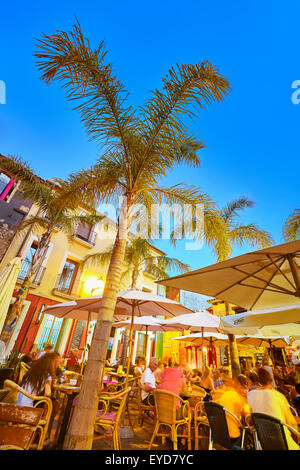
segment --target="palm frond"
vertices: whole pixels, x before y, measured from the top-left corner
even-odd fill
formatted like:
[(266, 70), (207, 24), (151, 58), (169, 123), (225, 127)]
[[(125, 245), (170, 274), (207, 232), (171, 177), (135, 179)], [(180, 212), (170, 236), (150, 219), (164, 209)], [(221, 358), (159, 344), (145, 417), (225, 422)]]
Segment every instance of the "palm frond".
[(229, 223), (233, 221), (234, 219), (235, 218), (239, 216), (239, 212), (244, 209), (246, 208), (250, 208), (254, 206), (254, 202), (250, 200), (247, 196), (243, 196), (233, 201), (232, 201), (225, 206), (222, 210), (222, 216), (225, 222)]
[(254, 224), (249, 224), (247, 225), (241, 225), (236, 227), (230, 231), (230, 237), (233, 243), (237, 245), (242, 246), (248, 244), (253, 247), (260, 248), (262, 249), (274, 245), (274, 240), (270, 233), (261, 229)]
[(286, 242), (298, 240), (300, 233), (300, 209), (295, 209), (286, 221), (283, 227), (283, 235), (284, 239)]
[(133, 128), (138, 124), (131, 106), (125, 106), (128, 94), (124, 87), (113, 72), (112, 65), (105, 61), (107, 53), (103, 40), (95, 49), (92, 49), (89, 40), (84, 37), (78, 20), (71, 31), (59, 31), (55, 34), (49, 35), (43, 34), (42, 39), (38, 41), (37, 49), (34, 55), (38, 58), (37, 65), (42, 74), (41, 78), (48, 84), (55, 80), (61, 82), (66, 94), (67, 99), (81, 102), (75, 109), (78, 111), (90, 137), (103, 143), (115, 145), (121, 142), (125, 152), (127, 152), (126, 137), (129, 128)]

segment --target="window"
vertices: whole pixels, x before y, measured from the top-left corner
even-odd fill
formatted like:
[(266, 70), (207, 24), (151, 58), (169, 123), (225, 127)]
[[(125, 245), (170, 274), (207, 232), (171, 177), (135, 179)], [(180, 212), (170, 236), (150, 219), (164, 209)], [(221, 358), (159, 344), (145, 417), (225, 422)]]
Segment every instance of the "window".
[(27, 254), (25, 259), (23, 260), (21, 269), (18, 276), (18, 279), (24, 280), (26, 276), (32, 261), (32, 260), (37, 248), (37, 244), (35, 241), (31, 246)]
[(79, 224), (76, 230), (76, 236), (86, 241), (89, 241), (90, 239), (91, 234), (92, 230), (92, 224), (86, 223), (84, 224)]
[(4, 173), (0, 171), (0, 200), (5, 200), (6, 202), (9, 196), (12, 192), (16, 185), (16, 181)]
[(70, 294), (74, 283), (78, 269), (78, 263), (72, 260), (67, 259), (64, 266), (63, 270), (60, 276), (59, 277), (57, 288), (58, 291)]

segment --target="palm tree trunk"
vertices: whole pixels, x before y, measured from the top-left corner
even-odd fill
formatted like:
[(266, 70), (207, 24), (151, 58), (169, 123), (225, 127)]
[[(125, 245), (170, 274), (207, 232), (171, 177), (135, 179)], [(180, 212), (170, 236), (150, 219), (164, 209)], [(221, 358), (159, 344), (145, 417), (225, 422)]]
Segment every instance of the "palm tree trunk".
[(94, 433), (94, 425), (98, 403), (98, 395), (102, 388), (102, 381), (109, 336), (111, 329), (121, 277), (130, 220), (128, 216), (128, 209), (120, 209), (127, 212), (123, 217), (123, 223), (119, 225), (118, 231), (114, 245), (110, 262), (107, 274), (107, 278), (93, 338), (90, 349), (87, 363), (82, 385), (67, 434), (64, 443), (64, 449), (77, 450), (91, 450)]
[[(236, 336), (232, 334), (228, 334), (229, 346), (230, 358), (231, 362), (232, 374), (232, 378), (235, 378), (241, 373), (239, 361), (239, 357), (237, 345), (235, 337)], [(229, 315), (229, 303), (225, 302), (226, 315)]]

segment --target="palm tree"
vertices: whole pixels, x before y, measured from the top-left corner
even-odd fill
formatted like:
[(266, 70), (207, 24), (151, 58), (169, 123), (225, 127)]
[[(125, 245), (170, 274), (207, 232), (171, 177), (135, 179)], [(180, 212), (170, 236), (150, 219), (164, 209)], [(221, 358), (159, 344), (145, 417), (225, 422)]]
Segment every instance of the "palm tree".
[(295, 241), (299, 239), (300, 233), (300, 209), (295, 209), (288, 218), (285, 223), (283, 229), (283, 236), (285, 241), (287, 242), (291, 241)]
[[(265, 248), (272, 245), (274, 241), (272, 237), (268, 232), (261, 229), (256, 224), (250, 224), (244, 225), (239, 222), (243, 209), (254, 207), (254, 202), (243, 196), (227, 204), (220, 212), (220, 216), (226, 225), (228, 230), (227, 235), (228, 239), (227, 244), (226, 254), (224, 254), (224, 248), (216, 245), (215, 250), (218, 262), (224, 261), (232, 256), (234, 246), (238, 246), (241, 247), (247, 244), (254, 248)], [(233, 378), (240, 374), (240, 369), (238, 351), (234, 335), (228, 334), (232, 371)], [(226, 315), (229, 315), (230, 310), (228, 302), (225, 302)]]
[(19, 180), (23, 181), (24, 185), (22, 189), (25, 199), (32, 199), (38, 210), (35, 215), (30, 215), (17, 227), (15, 235), (23, 235), (24, 231), (28, 230), (37, 236), (36, 248), (33, 254), (27, 271), (22, 284), (19, 290), (19, 301), (14, 303), (11, 311), (6, 319), (6, 328), (3, 329), (3, 334), (6, 339), (12, 332), (12, 324), (15, 325), (15, 321), (23, 306), (29, 292), (30, 287), (48, 251), (52, 237), (59, 229), (63, 232), (70, 238), (75, 234), (77, 225), (94, 224), (103, 219), (103, 216), (97, 215), (94, 209), (89, 208), (89, 213), (85, 215), (80, 214), (76, 200), (72, 198), (68, 188), (68, 196), (64, 192), (65, 184), (64, 180), (54, 179), (50, 182), (44, 181), (37, 177), (30, 168), (28, 164), (19, 158), (11, 157), (0, 157), (0, 167)]
[[(153, 248), (146, 239), (138, 237), (131, 240), (127, 244), (124, 259), (124, 267), (121, 280), (128, 278), (131, 278), (130, 288), (137, 289), (138, 280), (144, 271), (152, 275), (157, 279), (163, 279), (169, 277), (169, 272), (174, 271), (182, 273), (190, 270), (190, 266), (175, 258), (171, 258), (164, 255), (160, 255), (158, 256), (153, 254)], [(83, 265), (96, 264), (107, 266), (112, 255), (113, 247), (112, 247), (104, 252), (94, 253), (86, 256)], [(129, 337), (129, 330), (126, 330), (123, 338), (123, 351), (121, 359), (121, 363), (124, 365), (126, 361), (126, 354)]]
[[(190, 270), (190, 266), (175, 258), (168, 257), (164, 255), (153, 255), (153, 248), (146, 239), (138, 237), (131, 240), (127, 243), (125, 251), (124, 260), (125, 266), (122, 273), (122, 279), (130, 277), (131, 281), (129, 286), (133, 289), (136, 289), (138, 280), (140, 276), (145, 270), (158, 279), (169, 277), (168, 271), (186, 272)], [(104, 252), (94, 253), (86, 256), (82, 266), (93, 264), (108, 265), (112, 255), (113, 250), (113, 246)]]
[(220, 230), (224, 226), (211, 199), (196, 187), (181, 184), (165, 188), (158, 183), (175, 165), (184, 164), (197, 168), (200, 163), (197, 152), (203, 145), (196, 136), (189, 133), (184, 118), (195, 116), (198, 110), (215, 101), (220, 102), (231, 89), (228, 82), (208, 60), (194, 65), (176, 64), (163, 79), (162, 90), (154, 89), (144, 105), (135, 110), (128, 103), (128, 93), (113, 71), (112, 65), (105, 60), (107, 52), (102, 41), (94, 50), (84, 36), (78, 21), (70, 31), (59, 31), (52, 35), (43, 35), (35, 54), (42, 79), (48, 84), (56, 79), (66, 91), (66, 99), (77, 101), (77, 109), (90, 137), (105, 145), (102, 156), (89, 168), (72, 175), (68, 180), (70, 193), (75, 194), (85, 203), (94, 204), (99, 201), (112, 203), (120, 200), (117, 232), (109, 265), (100, 309), (81, 389), (64, 445), (67, 449), (91, 449), (94, 431), (93, 427), (97, 409), (99, 384), (101, 388), (107, 348), (120, 281), (133, 209), (136, 204), (142, 204), (150, 214), (152, 205), (164, 203), (171, 204), (189, 204), (193, 207), (203, 203), (212, 225), (219, 226)]

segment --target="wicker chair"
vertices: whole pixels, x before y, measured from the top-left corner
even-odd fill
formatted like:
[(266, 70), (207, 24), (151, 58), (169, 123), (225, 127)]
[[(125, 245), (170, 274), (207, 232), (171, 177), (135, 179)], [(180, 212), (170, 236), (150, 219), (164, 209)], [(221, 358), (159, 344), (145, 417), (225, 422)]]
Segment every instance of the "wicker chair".
[[(188, 450), (191, 450), (191, 412), (189, 402), (183, 399), (177, 395), (171, 392), (163, 390), (153, 390), (156, 414), (156, 421), (154, 430), (148, 449), (150, 450), (156, 436), (160, 436), (164, 438), (169, 436), (171, 431), (171, 438), (173, 442), (173, 449), (177, 451), (177, 438), (187, 438), (188, 444)], [(176, 405), (179, 399), (182, 411), (180, 419), (177, 416), (177, 410)], [(185, 426), (187, 429), (187, 434), (181, 433), (179, 435), (178, 430), (179, 426)], [(169, 431), (162, 431), (159, 433), (160, 426), (168, 427)]]
[[(95, 426), (99, 425), (105, 429), (106, 429), (106, 434), (98, 436), (94, 436), (94, 440), (99, 439), (106, 438), (112, 436), (113, 440), (113, 446), (114, 450), (121, 450), (121, 443), (120, 439), (119, 428), (123, 412), (124, 411), (128, 395), (131, 389), (132, 388), (128, 387), (120, 392), (109, 394), (103, 394), (99, 396), (99, 401), (102, 405), (102, 409), (98, 411), (95, 422)], [(120, 400), (118, 408), (116, 411), (112, 411), (110, 406), (113, 401)]]
[(242, 449), (244, 445), (245, 432), (246, 428), (234, 414), (219, 404), (211, 402), (204, 403), (205, 412), (207, 416), (210, 428), (209, 435), (209, 445), (208, 450), (213, 450), (215, 444), (219, 445), (224, 449), (228, 450), (233, 448), (228, 429), (228, 426), (226, 416), (230, 417), (232, 419), (237, 423), (241, 430), (242, 433), (241, 446)]
[(139, 424), (139, 428), (143, 426), (145, 416), (149, 416), (149, 414), (154, 412), (154, 407), (152, 404), (148, 403), (144, 403), (142, 399), (142, 391), (143, 389), (139, 382), (137, 388), (137, 398), (138, 410), (139, 414), (138, 416)]
[(204, 409), (204, 404), (203, 400), (199, 400), (196, 404), (194, 408), (194, 412), (193, 414), (194, 418), (195, 438), (195, 450), (199, 450), (199, 440), (206, 436), (202, 435), (204, 434), (199, 434), (199, 426), (202, 428), (209, 429), (209, 423), (206, 415)]
[(43, 409), (39, 408), (20, 406), (14, 404), (4, 403), (0, 403), (0, 450), (29, 450), (32, 446), (34, 440), (39, 430), (39, 425), (43, 411)]
[(12, 403), (12, 396), (15, 404), (19, 393), (35, 401), (34, 408), (38, 408), (42, 404), (42, 414), (38, 424), (37, 429), (40, 435), (36, 446), (39, 451), (43, 448), (44, 442), (48, 427), (52, 411), (52, 402), (49, 397), (32, 395), (28, 393), (22, 388), (17, 384), (9, 380), (5, 380), (4, 385), (6, 389), (9, 389), (9, 394), (5, 397), (4, 402)]
[(299, 441), (300, 434), (297, 430), (290, 426), (282, 422), (276, 418), (262, 413), (253, 413), (247, 416), (247, 424), (251, 419), (251, 423), (252, 423), (257, 434), (257, 437), (260, 445), (259, 448), (263, 450), (288, 450), (288, 445), (285, 432), (285, 428), (288, 429)]

